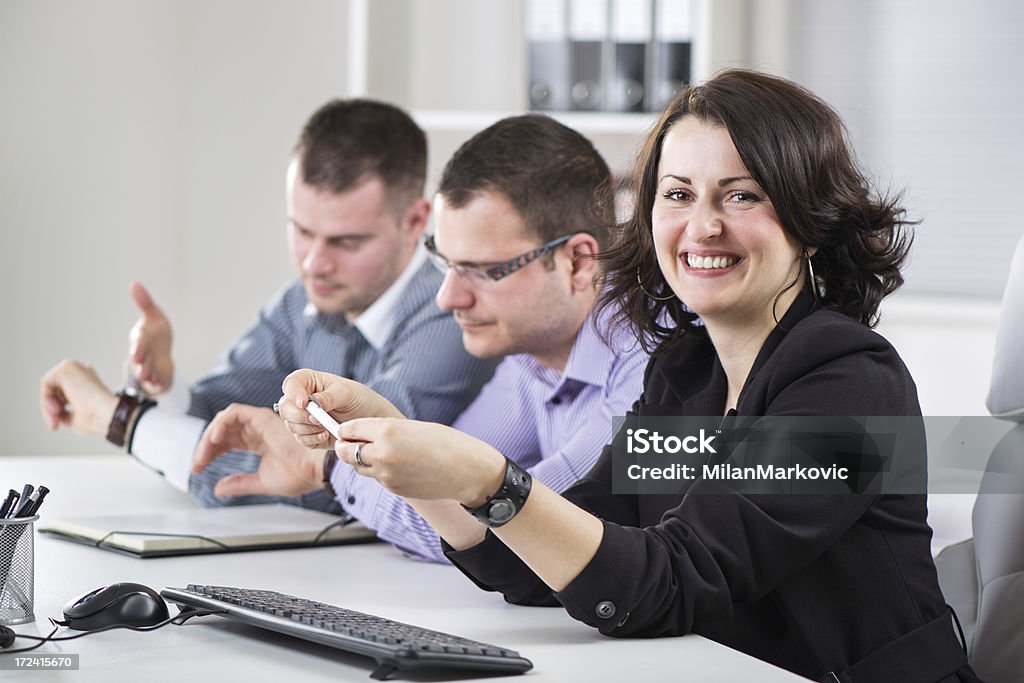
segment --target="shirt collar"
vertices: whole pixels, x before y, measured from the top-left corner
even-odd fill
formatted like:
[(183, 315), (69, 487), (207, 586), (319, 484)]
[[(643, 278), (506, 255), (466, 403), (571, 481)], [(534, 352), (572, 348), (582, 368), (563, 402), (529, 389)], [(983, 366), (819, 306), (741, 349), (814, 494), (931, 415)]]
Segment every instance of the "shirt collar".
[[(380, 351), (387, 341), (397, 321), (396, 315), (403, 293), (417, 272), (428, 258), (423, 244), (419, 243), (406, 267), (398, 277), (357, 319), (353, 325), (375, 350)], [(316, 319), (329, 328), (333, 327), (330, 319), (335, 319), (340, 326), (348, 326), (343, 315), (333, 316), (325, 316), (320, 314), (310, 301), (304, 311), (307, 318)]]
[(617, 331), (611, 333), (612, 349), (602, 340), (596, 327), (595, 318), (591, 314), (584, 322), (575, 340), (565, 367), (561, 373), (540, 363), (530, 355), (524, 353), (515, 357), (533, 375), (552, 388), (551, 396), (558, 395), (566, 382), (574, 382), (602, 387), (610, 373), (619, 347), (625, 349), (637, 343), (630, 335)]
[[(563, 376), (566, 378), (597, 386), (603, 386), (610, 373), (615, 356), (615, 351), (611, 348), (600, 338), (593, 316), (589, 316), (584, 322), (573, 346)], [(612, 341), (618, 341), (614, 335)]]
[(391, 286), (374, 301), (357, 319), (354, 325), (375, 350), (381, 351), (396, 323), (396, 311), (402, 294), (415, 274), (427, 259), (425, 247), (419, 242), (407, 266)]

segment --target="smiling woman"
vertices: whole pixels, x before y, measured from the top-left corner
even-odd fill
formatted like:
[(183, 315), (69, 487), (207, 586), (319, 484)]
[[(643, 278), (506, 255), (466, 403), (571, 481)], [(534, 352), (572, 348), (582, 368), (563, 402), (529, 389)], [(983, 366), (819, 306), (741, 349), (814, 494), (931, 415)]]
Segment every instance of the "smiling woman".
[[(620, 235), (619, 247), (606, 253), (612, 283), (607, 298), (637, 330), (646, 344), (668, 350), (687, 332), (703, 333), (701, 326), (691, 327), (692, 320), (715, 312), (704, 307), (725, 300), (711, 289), (734, 286), (753, 291), (756, 279), (766, 286), (760, 296), (781, 296), (768, 307), (760, 300), (756, 305), (774, 326), (805, 280), (816, 297), (860, 322), (874, 326), (880, 301), (903, 283), (901, 270), (913, 239), (907, 227), (913, 224), (899, 205), (899, 195), (877, 197), (854, 160), (843, 123), (829, 105), (792, 82), (746, 71), (729, 71), (713, 79), (714, 86), (688, 89), (664, 112), (639, 156), (633, 184), (638, 208)], [(759, 272), (768, 264), (754, 262), (755, 258), (773, 260), (784, 273)], [(741, 242), (761, 245), (749, 254)], [(783, 283), (766, 282), (788, 275)]]
[[(659, 269), (672, 290), (709, 326), (728, 324), (757, 330), (763, 338), (777, 322), (777, 309), (787, 310), (800, 289), (793, 286), (799, 279), (804, 248), (784, 229), (768, 196), (746, 170), (725, 127), (685, 116), (665, 136), (658, 174), (658, 191), (652, 213), (653, 235)], [(774, 306), (773, 301), (780, 292), (786, 292)]]
[[(593, 469), (561, 495), (516, 469), (498, 450), (449, 428), (392, 418), (347, 420), (335, 449), (343, 460), (407, 499), (446, 541), (446, 556), (483, 588), (500, 591), (512, 603), (562, 605), (570, 615), (610, 636), (651, 637), (695, 632), (814, 680), (849, 683), (884, 681), (919, 683), (975, 681), (936, 578), (923, 487), (883, 493), (853, 485), (813, 493), (751, 493), (728, 478), (695, 477), (665, 496), (615, 492), (613, 483), (623, 464), (607, 446)], [(735, 415), (765, 427), (735, 437), (728, 446), (752, 465), (770, 465), (774, 443), (791, 455), (800, 445), (775, 417), (822, 417), (815, 424), (844, 425), (863, 417), (903, 417), (891, 435), (893, 460), (920, 473), (924, 467), (923, 424), (914, 381), (893, 346), (870, 329), (882, 298), (902, 283), (899, 269), (910, 245), (903, 213), (894, 200), (877, 199), (855, 165), (838, 117), (823, 101), (791, 82), (754, 72), (729, 70), (676, 96), (639, 153), (634, 215), (622, 228), (607, 259), (606, 312), (628, 322), (655, 352), (627, 424), (650, 418)], [(352, 387), (307, 371), (286, 379), (286, 393), (292, 403), (315, 391), (333, 406), (353, 402)], [(842, 454), (866, 462), (874, 453), (864, 432)], [(463, 504), (482, 525), (468, 530), (462, 512), (437, 503), (447, 498)], [(451, 260), (459, 261), (458, 244), (437, 245)], [(825, 426), (800, 438), (836, 436)], [(361, 406), (373, 402), (357, 392)]]

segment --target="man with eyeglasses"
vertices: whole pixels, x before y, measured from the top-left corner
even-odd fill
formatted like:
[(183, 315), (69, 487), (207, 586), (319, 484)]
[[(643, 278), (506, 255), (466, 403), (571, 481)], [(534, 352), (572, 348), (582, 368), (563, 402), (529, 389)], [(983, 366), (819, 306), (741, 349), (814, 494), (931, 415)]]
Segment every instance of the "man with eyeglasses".
[[(436, 297), (439, 307), (453, 314), (466, 349), (477, 358), (505, 358), (475, 401), (458, 417), (453, 426), (494, 446), (557, 492), (567, 488), (589, 471), (611, 433), (613, 415), (623, 415), (640, 393), (647, 356), (627, 331), (610, 329), (606, 320), (595, 320), (592, 314), (600, 286), (597, 256), (605, 246), (614, 217), (611, 180), (607, 165), (587, 139), (544, 115), (527, 115), (503, 119), (466, 142), (446, 165), (435, 202), (435, 234), (426, 240), (427, 253), (446, 276)], [(341, 504), (380, 536), (418, 558), (445, 562), (437, 534), (406, 502), (342, 462), (333, 467), (329, 478)], [(252, 478), (252, 490), (299, 494), (322, 486), (315, 464), (324, 457), (310, 450), (302, 458), (264, 457), (261, 479)], [(197, 450), (197, 469), (231, 444), (245, 422), (236, 416), (205, 438)], [(319, 428), (310, 425), (308, 447), (330, 447), (330, 441)], [(456, 513), (468, 523), (478, 523), (453, 503)], [(354, 385), (354, 402), (364, 388)]]
[[(281, 381), (299, 367), (316, 367), (361, 381), (417, 417), (449, 423), (466, 407), (493, 372), (494, 363), (473, 358), (461, 346), (458, 326), (432, 300), (443, 278), (430, 266), (421, 243), (431, 207), (423, 195), (426, 172), (426, 136), (409, 115), (390, 104), (363, 99), (329, 101), (310, 117), (302, 130), (287, 172), (288, 243), (300, 277), (286, 285), (263, 309), (254, 325), (228, 350), (215, 370), (189, 388), (187, 415), (133, 392), (113, 393), (91, 368), (71, 359), (60, 363), (42, 378), (41, 406), (45, 423), (52, 429), (64, 424), (81, 433), (102, 436), (162, 473), (170, 484), (188, 491), (203, 504), (270, 502), (261, 497), (221, 497), (213, 487), (230, 475), (218, 493), (231, 493), (230, 481), (245, 480), (261, 463), (257, 455), (301, 450), (270, 407), (281, 394)], [(139, 284), (131, 292), (143, 314), (133, 331), (132, 372), (150, 397), (167, 389), (172, 380), (171, 331), (168, 319)], [(193, 453), (201, 434), (235, 411), (247, 416), (246, 437), (201, 475), (191, 473)], [(311, 491), (310, 495), (284, 501), (308, 507), (337, 509), (337, 502), (324, 491)]]

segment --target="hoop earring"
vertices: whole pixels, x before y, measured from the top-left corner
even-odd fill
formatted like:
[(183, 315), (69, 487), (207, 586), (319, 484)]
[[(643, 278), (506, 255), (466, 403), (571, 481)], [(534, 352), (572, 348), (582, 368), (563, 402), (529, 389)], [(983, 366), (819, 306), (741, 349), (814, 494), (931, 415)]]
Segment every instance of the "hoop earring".
[(674, 292), (667, 296), (663, 297), (659, 297), (652, 294), (645, 289), (642, 283), (640, 275), (640, 270), (638, 266), (637, 273), (637, 282), (639, 287), (642, 292), (650, 298), (656, 301), (666, 301), (670, 300), (675, 297)]
[(804, 255), (807, 263), (809, 274), (811, 290), (815, 300), (821, 300), (821, 293), (819, 289), (819, 284), (814, 272), (811, 257), (805, 249)]

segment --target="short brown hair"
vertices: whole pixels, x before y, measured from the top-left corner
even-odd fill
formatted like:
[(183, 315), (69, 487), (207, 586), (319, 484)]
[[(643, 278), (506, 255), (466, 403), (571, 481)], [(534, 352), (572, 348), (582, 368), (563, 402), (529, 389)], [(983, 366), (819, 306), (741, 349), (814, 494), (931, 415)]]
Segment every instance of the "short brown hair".
[[(683, 90), (671, 102), (645, 140), (639, 152), (632, 181), (636, 200), (633, 215), (619, 230), (613, 247), (605, 256), (609, 284), (599, 305), (610, 309), (618, 320), (633, 325), (647, 349), (669, 350), (687, 332), (703, 333), (703, 327), (691, 325), (696, 318), (672, 293), (658, 268), (653, 241), (651, 215), (657, 189), (657, 173), (664, 137), (677, 121), (686, 116), (726, 127), (745, 167), (771, 200), (783, 228), (805, 247), (818, 249), (813, 257), (814, 272), (824, 288), (823, 302), (866, 325), (874, 326), (880, 301), (904, 282), (900, 271), (912, 242), (909, 222), (896, 196), (877, 196), (854, 160), (843, 124), (833, 108), (794, 82), (753, 71), (736, 69), (722, 72), (704, 84)], [(638, 287), (638, 279), (645, 291), (668, 300), (658, 301)]]
[(504, 118), (477, 134), (461, 146), (445, 166), (438, 192), (454, 208), (464, 207), (480, 192), (493, 191), (504, 195), (523, 218), (527, 229), (545, 242), (573, 232), (588, 232), (594, 236), (601, 248), (605, 248), (614, 217), (611, 177), (607, 164), (588, 139), (577, 132), (547, 116), (534, 114)]
[(321, 106), (306, 123), (294, 148), (294, 156), (298, 162), (301, 180), (310, 186), (337, 194), (347, 192), (371, 177), (378, 177), (387, 188), (393, 209), (399, 213), (412, 201), (423, 196), (426, 175), (427, 147), (425, 134), (406, 112), (387, 103), (366, 99), (334, 99)]

